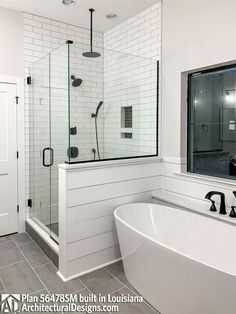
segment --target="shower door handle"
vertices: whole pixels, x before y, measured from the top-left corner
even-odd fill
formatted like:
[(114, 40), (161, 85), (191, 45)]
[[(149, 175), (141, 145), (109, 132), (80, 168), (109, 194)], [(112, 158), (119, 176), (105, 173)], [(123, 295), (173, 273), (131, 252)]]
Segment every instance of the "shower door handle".
[[(43, 151), (43, 166), (46, 167), (51, 167), (53, 165), (54, 161), (54, 152), (52, 148), (48, 147), (46, 148), (44, 148)], [(46, 151), (50, 151), (50, 163), (48, 164), (46, 164), (45, 159), (45, 155)]]

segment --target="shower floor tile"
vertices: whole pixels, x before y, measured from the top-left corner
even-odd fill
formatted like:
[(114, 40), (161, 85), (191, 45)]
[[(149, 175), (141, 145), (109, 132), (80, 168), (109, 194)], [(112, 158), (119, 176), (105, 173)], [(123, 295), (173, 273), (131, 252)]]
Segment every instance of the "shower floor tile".
[[(0, 293), (28, 293), (33, 295), (59, 293), (75, 293), (83, 295), (87, 295), (92, 293), (104, 295), (109, 294), (118, 296), (122, 294), (127, 295), (138, 295), (138, 293), (127, 280), (124, 273), (122, 262), (119, 262), (69, 281), (64, 283), (57, 274), (57, 269), (44, 253), (31, 238), (28, 234), (24, 233), (23, 234), (8, 236), (0, 238)], [(147, 314), (161, 313), (154, 309), (144, 300), (144, 303), (132, 304), (118, 304), (119, 308), (118, 313), (125, 314), (134, 314), (138, 313)], [(98, 305), (102, 306), (108, 304), (96, 302), (90, 305)], [(58, 312), (56, 313), (65, 314)]]
[(58, 223), (55, 223), (46, 225), (49, 229), (49, 230), (55, 234), (55, 235), (59, 236), (59, 224)]

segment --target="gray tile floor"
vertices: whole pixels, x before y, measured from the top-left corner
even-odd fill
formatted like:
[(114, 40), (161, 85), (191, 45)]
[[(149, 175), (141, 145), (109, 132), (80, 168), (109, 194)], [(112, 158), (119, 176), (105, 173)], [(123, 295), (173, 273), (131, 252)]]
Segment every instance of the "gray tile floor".
[[(79, 293), (85, 295), (92, 293), (105, 295), (110, 294), (118, 296), (122, 294), (137, 295), (137, 291), (133, 288), (127, 280), (124, 273), (122, 263), (120, 262), (111, 265), (75, 279), (69, 281), (65, 283), (58, 277), (56, 268), (44, 253), (30, 237), (25, 233), (22, 234), (9, 236), (0, 238), (0, 293), (25, 293), (33, 295), (59, 293)], [(127, 303), (119, 304), (119, 313), (124, 314), (134, 314), (138, 313), (149, 314), (159, 313), (146, 302), (143, 303), (135, 304)]]

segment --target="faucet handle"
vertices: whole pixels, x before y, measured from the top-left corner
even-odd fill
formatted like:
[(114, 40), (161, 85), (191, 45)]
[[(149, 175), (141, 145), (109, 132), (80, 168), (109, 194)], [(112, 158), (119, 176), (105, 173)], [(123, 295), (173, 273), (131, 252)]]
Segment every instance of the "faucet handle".
[(236, 214), (235, 210), (236, 206), (231, 206), (231, 211), (229, 217), (234, 218), (236, 218)]
[(210, 211), (215, 212), (217, 211), (215, 204), (215, 201), (214, 201), (210, 199), (211, 203), (212, 203), (210, 209)]

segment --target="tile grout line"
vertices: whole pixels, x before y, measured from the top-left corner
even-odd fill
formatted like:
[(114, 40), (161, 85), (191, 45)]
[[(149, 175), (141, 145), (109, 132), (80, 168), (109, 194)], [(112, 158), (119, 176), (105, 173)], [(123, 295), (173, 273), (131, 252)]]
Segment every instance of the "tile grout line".
[[(28, 244), (34, 243), (40, 250), (43, 254), (47, 256), (48, 259), (52, 262), (51, 260), (39, 245), (30, 235), (30, 234), (26, 232), (24, 233), (28, 235), (26, 236), (30, 236), (29, 237), (31, 241), (32, 242), (28, 242), (26, 243), (21, 245), (21, 246), (19, 244), (19, 247), (27, 245)], [(13, 237), (12, 240), (14, 241)]]
[[(97, 299), (96, 293), (95, 295), (82, 281), (78, 276), (78, 279), (90, 293), (91, 294), (96, 296)], [(103, 307), (105, 305), (103, 303), (98, 301)], [(112, 313), (108, 312), (106, 312), (110, 314)]]
[(20, 251), (28, 264), (29, 264), (30, 268), (32, 269), (36, 276), (42, 284), (43, 286), (46, 290), (48, 294), (50, 294), (49, 290), (47, 288), (44, 283), (36, 272), (32, 266), (29, 261), (24, 254), (14, 239), (13, 240)]
[(122, 287), (118, 289), (108, 293), (109, 294), (113, 294), (125, 288), (125, 286)]
[[(50, 291), (48, 289), (35, 270), (35, 268), (38, 268), (45, 265), (52, 264), (54, 266), (55, 266), (51, 261), (47, 263), (40, 265), (34, 268), (33, 267), (20, 248), (20, 247), (14, 239), (11, 240), (16, 244), (16, 245), (22, 254), (26, 261), (27, 262), (42, 284), (44, 288), (31, 293), (29, 294), (33, 294), (36, 293), (40, 291), (46, 290), (49, 295), (51, 295)], [(80, 291), (85, 290), (85, 288), (88, 288), (82, 283), (81, 279), (80, 281), (84, 287), (72, 293), (78, 293)], [(39, 248), (42, 252), (43, 254), (47, 256), (38, 245), (36, 242), (35, 243)], [(32, 242), (30, 242), (26, 244), (30, 244)], [(34, 241), (33, 238), (32, 241)], [(24, 262), (23, 260), (22, 262)]]
[(6, 294), (7, 292), (6, 288), (1, 278), (0, 279), (0, 280), (5, 291)]
[[(48, 262), (41, 265), (39, 265), (35, 267), (32, 266), (34, 265), (31, 265), (34, 269), (39, 267), (42, 266), (49, 264), (53, 264), (54, 265), (53, 263), (47, 255), (34, 240), (34, 238), (33, 240), (27, 232), (25, 233), (30, 237), (31, 241), (23, 244), (21, 245), (18, 244), (17, 241), (14, 240), (14, 238), (11, 238), (14, 243), (15, 243), (22, 253), (23, 254), (22, 250), (20, 248), (27, 245), (32, 244), (32, 243), (35, 244), (42, 254), (46, 256), (48, 260)], [(23, 257), (25, 257), (24, 254)], [(30, 261), (29, 263), (31, 264)]]
[(48, 262), (34, 267), (32, 268), (36, 269), (39, 268), (39, 267), (51, 264), (55, 266), (52, 262)]
[(5, 265), (0, 267), (0, 270), (6, 267), (8, 267), (19, 264), (25, 262), (25, 259), (22, 260), (14, 263), (13, 263)]
[(127, 288), (137, 296), (137, 293), (131, 289), (117, 277), (115, 275), (105, 268), (104, 268), (106, 272), (110, 274), (110, 275), (116, 279), (121, 283), (125, 286), (123, 287), (126, 287)]
[[(136, 292), (135, 292), (131, 289), (117, 277), (108, 270), (105, 268), (104, 268), (106, 271), (116, 279), (122, 283), (126, 288), (137, 296), (138, 296)], [(144, 299), (143, 303), (144, 303), (149, 307), (154, 310), (157, 314), (161, 314), (158, 310), (153, 307), (148, 303), (146, 302), (144, 298), (142, 299)], [(144, 296), (140, 295), (141, 296), (143, 297)]]
[(39, 289), (41, 290), (37, 290), (29, 294), (30, 295), (40, 292), (46, 290), (44, 289)]
[[(18, 244), (19, 247), (22, 247), (28, 245), (32, 243), (32, 241), (30, 241), (28, 242), (20, 244), (22, 245)], [(26, 232), (26, 234), (27, 234), (27, 233)], [(13, 241), (13, 238), (12, 239)]]

